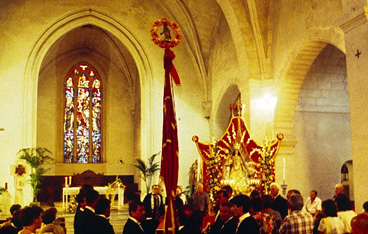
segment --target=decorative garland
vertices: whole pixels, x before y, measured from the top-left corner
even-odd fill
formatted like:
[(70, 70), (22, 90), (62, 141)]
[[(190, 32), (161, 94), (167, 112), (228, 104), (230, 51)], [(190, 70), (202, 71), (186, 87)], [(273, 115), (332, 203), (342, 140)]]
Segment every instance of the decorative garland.
[(221, 161), (220, 157), (216, 156), (212, 156), (214, 157), (210, 157), (208, 163), (207, 162), (208, 167), (209, 177), (208, 184), (210, 197), (213, 199), (214, 199), (216, 192), (220, 190), (221, 188), (221, 180), (223, 176), (222, 173), (222, 168)]
[[(165, 18), (163, 18), (154, 22), (154, 23), (150, 31), (151, 35), (151, 40), (157, 45), (162, 48), (172, 48), (176, 46), (181, 42), (182, 36), (181, 31), (179, 27), (176, 23)], [(164, 34), (165, 38), (164, 39), (160, 38), (159, 34), (158, 30), (160, 26), (164, 26), (164, 30), (160, 34)], [(171, 27), (174, 34), (174, 39), (171, 39), (170, 31), (167, 27), (167, 26)]]

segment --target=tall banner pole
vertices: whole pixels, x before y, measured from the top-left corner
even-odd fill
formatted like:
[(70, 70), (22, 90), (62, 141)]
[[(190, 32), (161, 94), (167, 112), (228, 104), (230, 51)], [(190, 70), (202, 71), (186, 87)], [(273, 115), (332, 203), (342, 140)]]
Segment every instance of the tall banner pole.
[[(166, 188), (167, 202), (168, 202), (164, 220), (164, 233), (170, 233), (175, 234), (177, 226), (176, 221), (176, 210), (174, 202), (178, 178), (178, 164), (179, 154), (178, 143), (177, 124), (176, 120), (174, 95), (172, 85), (172, 80), (178, 85), (180, 85), (180, 80), (177, 72), (172, 62), (175, 57), (174, 52), (170, 49), (176, 46), (181, 41), (181, 33), (177, 24), (165, 18), (157, 21), (153, 24), (151, 31), (152, 40), (159, 46), (165, 49), (164, 58), (165, 80), (164, 86), (163, 109), (163, 128), (162, 149), (161, 168), (160, 175), (164, 182)], [(158, 29), (161, 25), (163, 29), (160, 35), (164, 35), (163, 39), (159, 37)], [(171, 34), (170, 27), (175, 35), (174, 39), (171, 38)]]

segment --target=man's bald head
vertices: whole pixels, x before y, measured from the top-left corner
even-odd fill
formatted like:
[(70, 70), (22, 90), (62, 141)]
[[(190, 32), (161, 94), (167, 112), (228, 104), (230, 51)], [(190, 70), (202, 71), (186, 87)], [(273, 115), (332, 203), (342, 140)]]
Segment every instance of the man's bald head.
[(335, 192), (336, 196), (338, 196), (343, 193), (344, 190), (344, 186), (341, 184), (336, 184), (335, 188)]

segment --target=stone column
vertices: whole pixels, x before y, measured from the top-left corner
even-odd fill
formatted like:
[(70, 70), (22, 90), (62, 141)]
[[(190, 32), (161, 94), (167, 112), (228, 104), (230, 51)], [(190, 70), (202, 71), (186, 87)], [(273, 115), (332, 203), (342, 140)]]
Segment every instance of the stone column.
[(344, 22), (339, 26), (344, 30), (345, 36), (347, 72), (349, 96), (350, 115), (352, 142), (353, 169), (354, 177), (354, 192), (355, 208), (358, 214), (361, 212), (363, 203), (368, 199), (367, 195), (368, 193), (368, 173), (367, 169), (368, 163), (368, 146), (367, 142), (368, 136), (368, 27), (367, 18), (365, 13), (362, 8), (359, 12), (350, 13), (348, 17), (344, 17)]

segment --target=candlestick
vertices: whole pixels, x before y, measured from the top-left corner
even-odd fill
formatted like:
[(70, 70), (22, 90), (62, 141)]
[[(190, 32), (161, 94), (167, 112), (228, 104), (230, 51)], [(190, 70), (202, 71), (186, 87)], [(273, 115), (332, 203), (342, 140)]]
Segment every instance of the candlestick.
[(286, 171), (285, 167), (286, 169), (285, 162), (285, 158), (283, 158), (283, 184), (285, 184), (285, 169)]
[(200, 166), (200, 162), (201, 158), (199, 156), (198, 160), (197, 171), (197, 181), (199, 184), (200, 180), (200, 168), (201, 170)]

